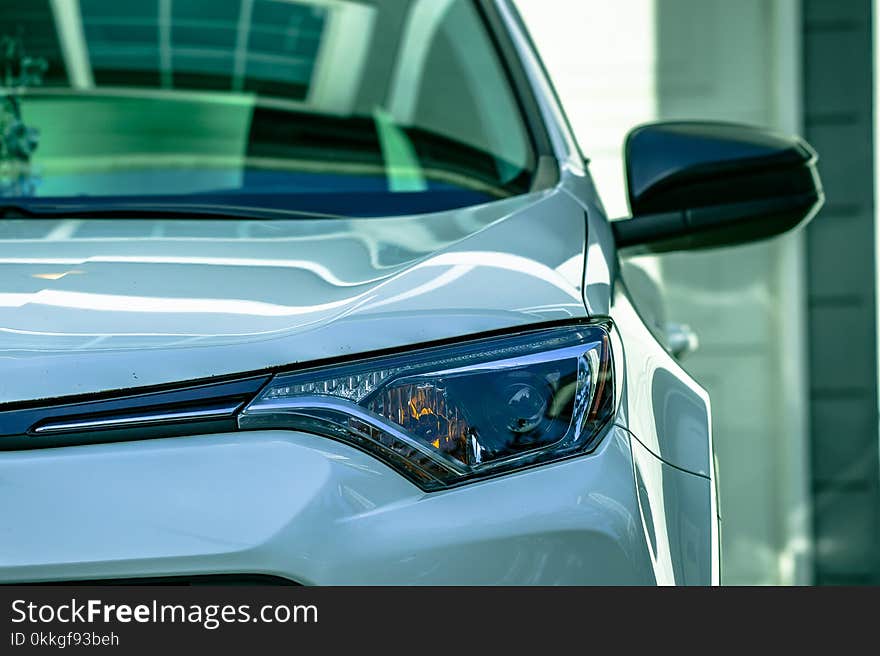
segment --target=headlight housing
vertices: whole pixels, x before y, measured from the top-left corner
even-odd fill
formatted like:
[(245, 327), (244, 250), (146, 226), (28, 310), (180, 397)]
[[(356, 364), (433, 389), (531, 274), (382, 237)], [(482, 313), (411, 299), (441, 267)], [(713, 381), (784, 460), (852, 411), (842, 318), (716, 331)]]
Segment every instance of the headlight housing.
[(239, 416), (240, 428), (288, 428), (306, 431), (344, 441), (373, 454), (428, 491), (591, 451), (614, 410), (614, 387), (608, 328), (602, 323), (539, 330), (365, 360), (356, 363), (276, 375)]

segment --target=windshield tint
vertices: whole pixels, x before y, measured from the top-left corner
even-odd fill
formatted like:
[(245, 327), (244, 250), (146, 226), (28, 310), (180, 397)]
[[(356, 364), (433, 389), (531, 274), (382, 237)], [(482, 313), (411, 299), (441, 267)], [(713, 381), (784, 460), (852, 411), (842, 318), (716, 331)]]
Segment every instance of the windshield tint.
[(498, 56), (476, 7), (464, 0), (3, 0), (0, 30), (0, 203), (14, 199), (117, 200), (121, 197), (282, 207), (309, 196), (340, 200), (394, 198), (398, 213), (406, 210), (405, 193), (420, 207), (454, 207), (527, 191), (535, 160), (521, 113)]

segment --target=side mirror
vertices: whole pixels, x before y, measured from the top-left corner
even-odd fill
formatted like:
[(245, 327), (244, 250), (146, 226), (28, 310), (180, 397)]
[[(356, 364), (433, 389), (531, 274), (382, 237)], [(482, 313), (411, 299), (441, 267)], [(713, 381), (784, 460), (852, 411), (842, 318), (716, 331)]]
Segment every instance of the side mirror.
[(625, 145), (625, 160), (627, 188), (632, 218), (611, 222), (618, 248), (637, 248), (644, 253), (729, 246), (775, 236), (808, 221), (817, 213), (825, 199), (816, 167), (817, 155), (807, 143), (796, 137), (781, 136), (761, 129), (737, 124), (710, 122), (664, 122), (637, 127), (628, 134)]

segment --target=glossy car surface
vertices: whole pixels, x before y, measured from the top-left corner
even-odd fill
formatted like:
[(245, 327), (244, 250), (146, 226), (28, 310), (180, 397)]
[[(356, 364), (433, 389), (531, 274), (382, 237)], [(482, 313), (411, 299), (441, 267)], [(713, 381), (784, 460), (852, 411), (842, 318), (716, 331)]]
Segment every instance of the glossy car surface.
[[(321, 214), (320, 198), (295, 215), (233, 216), (153, 215), (117, 198), (88, 210), (59, 206), (57, 199), (0, 198), (19, 208), (0, 221), (0, 405), (0, 482), (4, 488), (0, 573), (3, 582), (69, 581), (264, 574), (303, 584), (718, 584), (718, 523), (708, 396), (648, 330), (621, 281), (615, 238), (588, 171), (526, 32), (508, 0), (473, 4), (502, 61), (528, 131), (534, 158), (529, 188), (488, 200), (437, 209), (374, 206), (362, 215), (336, 206)], [(582, 450), (479, 476), (479, 461), (459, 483), (422, 486), (401, 473), (400, 464), (339, 435), (281, 425), (247, 424), (248, 406), (286, 372), (338, 367), (484, 339), (522, 339), (536, 329), (598, 326), (607, 331), (613, 403), (598, 432)], [(410, 17), (432, 12), (429, 3), (413, 2)]]

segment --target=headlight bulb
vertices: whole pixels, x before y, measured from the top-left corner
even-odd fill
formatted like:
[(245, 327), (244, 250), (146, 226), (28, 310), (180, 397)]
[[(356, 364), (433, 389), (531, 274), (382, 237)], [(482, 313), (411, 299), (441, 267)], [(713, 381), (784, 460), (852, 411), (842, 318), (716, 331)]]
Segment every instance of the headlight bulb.
[(507, 413), (510, 418), (507, 427), (513, 434), (527, 434), (537, 429), (545, 418), (548, 406), (548, 397), (533, 386), (526, 383), (515, 383), (504, 389), (504, 395), (507, 399), (506, 404)]

